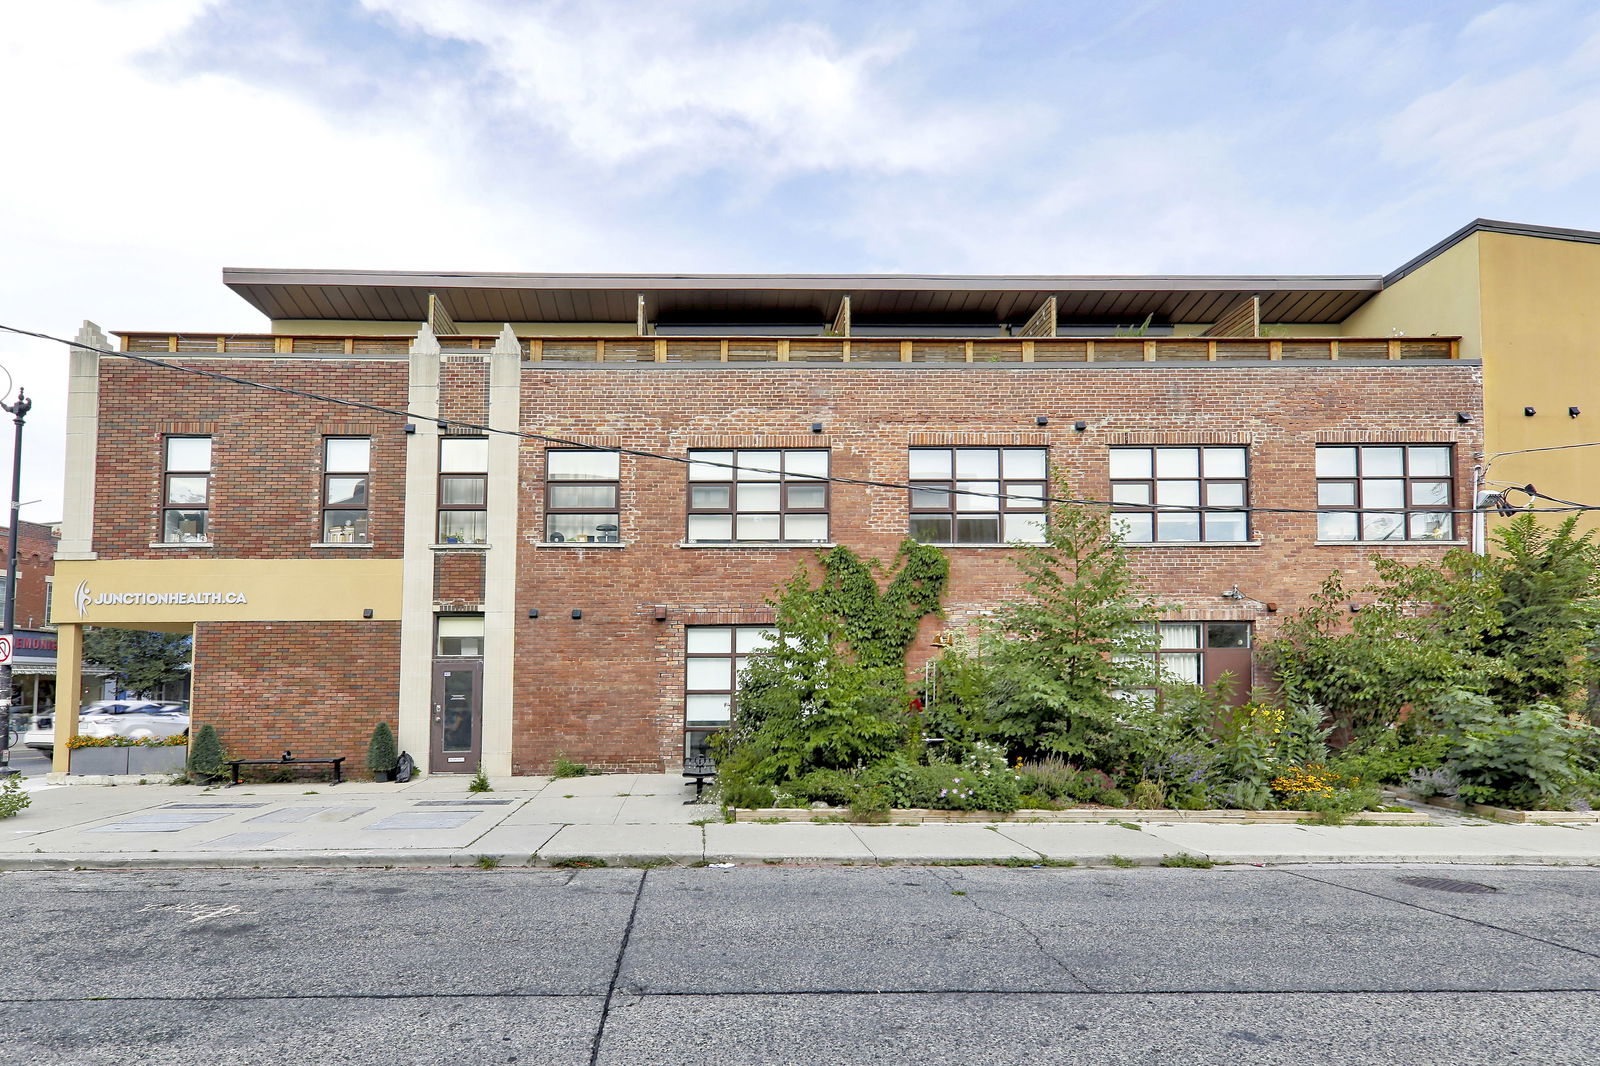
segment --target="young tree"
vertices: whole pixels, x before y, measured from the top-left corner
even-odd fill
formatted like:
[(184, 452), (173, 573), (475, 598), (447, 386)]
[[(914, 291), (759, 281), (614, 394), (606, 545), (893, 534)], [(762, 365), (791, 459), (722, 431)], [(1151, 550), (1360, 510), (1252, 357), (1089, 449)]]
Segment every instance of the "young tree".
[(191, 658), (192, 644), (189, 636), (155, 631), (93, 627), (84, 636), (83, 653), (85, 660), (106, 667), (118, 688), (143, 696), (158, 692), (166, 683), (184, 678)]
[(715, 746), (724, 792), (730, 797), (784, 783), (813, 770), (849, 768), (883, 759), (902, 745), (908, 731), (907, 712), (910, 699), (905, 670), (906, 651), (922, 616), (937, 611), (948, 574), (948, 561), (938, 549), (907, 540), (897, 552), (895, 572), (881, 592), (872, 564), (842, 545), (822, 554), (822, 577), (816, 584), (802, 567), (774, 601), (776, 642), (766, 653), (752, 657), (741, 681), (737, 719)]
[[(1022, 547), (1016, 563), (1022, 573), (1023, 598), (1005, 604), (982, 645), (991, 673), (990, 709), (995, 734), (1005, 739), (1013, 754), (1031, 757), (1057, 755), (1072, 758), (1098, 757), (1097, 766), (1110, 755), (1128, 704), (1117, 694), (1152, 684), (1155, 623), (1161, 609), (1140, 592), (1124, 546), (1104, 508), (1063, 502), (1052, 509), (1044, 544)], [(1064, 480), (1055, 484), (1058, 497), (1070, 497), (1070, 488)]]

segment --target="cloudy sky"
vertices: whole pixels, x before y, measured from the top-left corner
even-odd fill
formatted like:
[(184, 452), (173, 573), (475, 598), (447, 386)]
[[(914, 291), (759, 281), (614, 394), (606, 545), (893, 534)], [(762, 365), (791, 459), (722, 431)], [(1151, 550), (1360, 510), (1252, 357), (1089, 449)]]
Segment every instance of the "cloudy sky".
[[(1589, 0), (1496, 3), (1281, 0), (583, 0), (52, 0), (9, 9), (0, 38), (0, 322), (69, 337), (86, 317), (110, 329), (256, 330), (264, 320), (219, 284), (222, 266), (560, 271), (1081, 272), (1385, 272), (1476, 216), (1600, 229), (1600, 6)], [(25, 449), (25, 519), (59, 518), (65, 350), (0, 334), (0, 366), (38, 398)]]

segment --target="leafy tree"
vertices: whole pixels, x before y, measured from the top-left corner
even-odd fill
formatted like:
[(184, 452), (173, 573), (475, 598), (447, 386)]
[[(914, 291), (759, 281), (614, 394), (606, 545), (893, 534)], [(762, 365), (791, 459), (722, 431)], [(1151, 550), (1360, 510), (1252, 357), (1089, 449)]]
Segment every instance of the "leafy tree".
[(143, 696), (158, 692), (164, 684), (184, 678), (192, 653), (192, 643), (189, 635), (141, 630), (95, 627), (85, 633), (83, 644), (84, 659), (107, 668), (118, 688)]
[(896, 553), (897, 568), (880, 593), (876, 564), (866, 562), (845, 546), (837, 547), (822, 555), (822, 573), (816, 585), (803, 566), (774, 601), (776, 642), (768, 653), (753, 657), (741, 680), (738, 720), (713, 745), (725, 797), (737, 807), (771, 803), (772, 788), (815, 771), (850, 768), (879, 761), (906, 745), (912, 734), (904, 657), (922, 616), (936, 611), (948, 576), (948, 562), (938, 549), (907, 540)]
[[(1107, 762), (1130, 706), (1118, 693), (1152, 684), (1155, 623), (1161, 609), (1140, 592), (1123, 544), (1103, 509), (1063, 502), (1052, 510), (1044, 544), (1021, 547), (1016, 563), (1022, 573), (1022, 598), (1003, 605), (980, 646), (991, 668), (990, 710), (994, 734), (1005, 740), (1014, 756), (1092, 758), (1097, 766)], [(1057, 495), (1068, 496), (1068, 485), (1060, 481)]]
[[(1355, 730), (1392, 724), (1405, 706), (1428, 709), (1456, 691), (1485, 695), (1505, 715), (1540, 701), (1572, 707), (1596, 672), (1588, 650), (1596, 643), (1600, 614), (1600, 554), (1589, 533), (1577, 534), (1575, 517), (1550, 531), (1526, 514), (1494, 531), (1494, 553), (1484, 557), (1460, 548), (1439, 561), (1410, 565), (1377, 559), (1378, 582), (1355, 592), (1346, 589), (1338, 572), (1330, 576), (1309, 607), (1287, 623), (1265, 652), (1287, 697), (1322, 705), (1335, 720)], [(1348, 606), (1353, 597), (1370, 600), (1353, 616)]]

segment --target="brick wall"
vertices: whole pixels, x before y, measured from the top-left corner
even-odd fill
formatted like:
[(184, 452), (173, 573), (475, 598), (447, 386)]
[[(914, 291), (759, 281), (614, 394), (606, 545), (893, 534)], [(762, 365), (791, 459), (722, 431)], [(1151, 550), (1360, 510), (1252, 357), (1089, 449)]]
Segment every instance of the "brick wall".
[[(99, 442), (97, 454), (94, 547), (100, 558), (372, 558), (402, 554), (405, 420), (210, 380), (109, 358), (101, 360)], [(400, 409), (406, 405), (408, 363), (394, 360), (196, 360), (192, 365), (227, 374)], [(209, 523), (212, 548), (149, 548), (161, 539), (163, 436), (169, 433), (210, 434), (213, 438)], [(310, 548), (321, 540), (322, 438), (331, 434), (372, 437), (369, 520), (372, 549)]]
[(304, 757), (347, 757), (344, 769), (352, 776), (365, 776), (364, 761), (370, 733), (380, 720), (397, 729), (399, 622), (202, 623), (196, 626), (192, 699), (193, 728), (212, 723), (229, 754), (243, 758), (271, 758), (289, 749)]
[[(17, 528), (17, 587), (14, 614), (16, 627), (20, 629), (37, 628), (46, 625), (46, 578), (53, 574), (56, 541), (49, 526), (21, 520)], [(0, 584), (4, 584), (5, 564), (4, 553), (9, 530), (0, 526)]]
[[(1079, 495), (1102, 500), (1109, 496), (1107, 449), (1119, 443), (1248, 443), (1253, 506), (1315, 509), (1315, 444), (1342, 439), (1455, 442), (1456, 506), (1467, 506), (1480, 422), (1457, 426), (1455, 412), (1480, 410), (1479, 367), (1455, 363), (1358, 366), (988, 368), (524, 368), (523, 423), (534, 431), (681, 455), (690, 447), (830, 446), (834, 476), (904, 483), (911, 444), (1048, 445), (1053, 469), (1068, 472)], [(686, 475), (681, 465), (623, 456), (621, 538), (628, 548), (532, 547), (543, 508), (542, 446), (522, 451), (522, 544), (519, 560), (514, 764), (519, 773), (545, 769), (557, 754), (614, 769), (669, 768), (681, 755), (684, 626), (709, 619), (753, 625), (768, 620), (767, 595), (815, 553), (808, 549), (675, 547), (684, 538)], [(1313, 515), (1256, 514), (1252, 528), (1259, 547), (1152, 546), (1131, 548), (1135, 566), (1150, 591), (1185, 617), (1251, 621), (1264, 638), (1334, 570), (1343, 569), (1355, 584), (1372, 577), (1369, 553), (1410, 561), (1438, 557), (1444, 546), (1317, 545)], [(904, 490), (835, 484), (831, 501), (831, 538), (867, 555), (890, 557), (908, 528)], [(1016, 572), (1005, 549), (950, 547), (949, 625), (967, 623), (1014, 592)], [(931, 654), (936, 623), (929, 619), (910, 656), (915, 669)], [(1239, 604), (1220, 595), (1236, 584), (1249, 600)], [(653, 621), (657, 606), (667, 608), (668, 621)], [(539, 607), (540, 618), (525, 621), (527, 607)], [(1275, 615), (1254, 601), (1279, 603)]]

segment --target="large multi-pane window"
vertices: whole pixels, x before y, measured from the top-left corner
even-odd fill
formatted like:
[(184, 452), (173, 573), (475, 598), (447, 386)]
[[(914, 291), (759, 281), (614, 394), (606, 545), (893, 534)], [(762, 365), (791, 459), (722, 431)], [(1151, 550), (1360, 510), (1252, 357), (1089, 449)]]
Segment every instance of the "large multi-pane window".
[(549, 542), (585, 542), (616, 543), (619, 539), (619, 453), (610, 451), (564, 449), (546, 451), (546, 513), (545, 540)]
[(480, 437), (447, 437), (439, 440), (438, 536), (441, 543), (483, 544), (487, 539), (487, 495), (488, 439)]
[(1111, 499), (1115, 507), (1114, 521), (1126, 541), (1137, 542), (1245, 541), (1249, 538), (1247, 449), (1243, 447), (1158, 446), (1154, 447), (1118, 447), (1110, 450)]
[(686, 628), (685, 753), (689, 759), (709, 756), (707, 746), (712, 735), (730, 724), (736, 711), (739, 678), (751, 656), (770, 650), (777, 632), (768, 626), (691, 626)]
[(369, 486), (371, 439), (366, 437), (327, 437), (324, 441), (322, 528), (321, 540), (325, 543), (369, 543)]
[(910, 536), (925, 543), (960, 544), (1043, 543), (1047, 492), (1046, 449), (1018, 447), (957, 447), (953, 448), (911, 448), (909, 453), (910, 507)]
[(826, 542), (829, 535), (829, 452), (825, 449), (763, 449), (759, 450), (693, 450), (689, 452), (687, 542)]
[(1319, 541), (1449, 540), (1454, 536), (1452, 450), (1450, 445), (1318, 445), (1316, 455)]
[(212, 438), (208, 436), (167, 436), (164, 443), (163, 509), (162, 538), (165, 543), (209, 543), (209, 486), (212, 464)]

